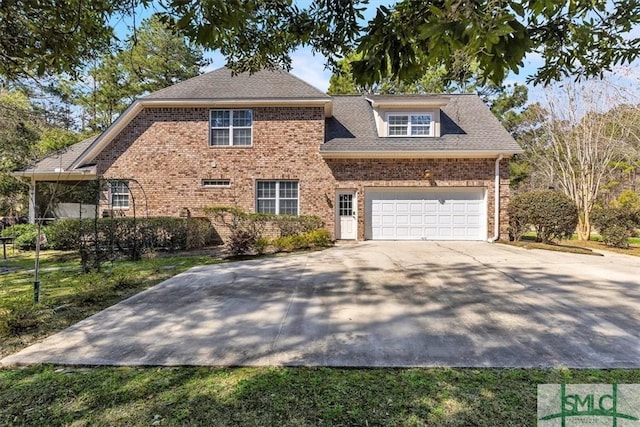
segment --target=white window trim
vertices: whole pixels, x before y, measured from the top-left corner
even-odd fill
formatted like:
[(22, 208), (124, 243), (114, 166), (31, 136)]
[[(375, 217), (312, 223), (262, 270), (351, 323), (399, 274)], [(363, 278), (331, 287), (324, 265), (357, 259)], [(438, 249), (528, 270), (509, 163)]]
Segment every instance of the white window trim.
[(229, 179), (202, 179), (202, 186), (205, 188), (230, 188), (231, 186), (231, 180)]
[[(279, 195), (281, 182), (295, 182), (297, 185), (297, 211), (296, 216), (300, 216), (300, 184), (298, 180), (289, 180), (285, 179), (281, 180), (274, 179), (256, 180), (255, 189), (255, 211), (259, 214), (258, 207), (258, 183), (265, 182), (276, 182), (275, 212), (276, 211), (275, 215), (280, 215), (280, 201), (281, 199)], [(264, 198), (261, 200), (274, 200), (271, 198)], [(294, 200), (291, 198), (284, 198), (284, 200)]]
[[(405, 111), (391, 111), (385, 113), (385, 132), (387, 137), (396, 138), (403, 138), (405, 137), (416, 138), (435, 137), (435, 116), (433, 112), (429, 111), (413, 111), (409, 112)], [(419, 115), (425, 115), (430, 117), (429, 135), (411, 135), (412, 122), (411, 121), (411, 116), (416, 116)], [(391, 135), (389, 131), (389, 120), (390, 116), (408, 116), (407, 134), (403, 135)], [(421, 124), (416, 126), (422, 126)]]
[[(246, 109), (211, 109), (209, 117), (209, 147), (228, 147), (245, 148), (253, 146), (253, 127), (254, 117), (252, 109), (244, 108)], [(234, 127), (237, 129), (250, 129), (251, 139), (250, 144), (246, 145), (233, 145), (233, 129), (234, 131), (233, 120), (233, 115), (235, 111), (251, 111), (251, 126), (242, 126)], [(229, 126), (220, 127), (216, 127), (212, 126), (212, 114), (216, 111), (229, 111), (230, 115), (229, 120)], [(215, 129), (229, 129), (229, 143), (225, 145), (217, 144), (213, 144), (212, 135), (212, 131)]]
[[(110, 209), (115, 210), (128, 210), (130, 207), (130, 203), (131, 197), (128, 182), (127, 180), (114, 180), (109, 183), (109, 201)], [(113, 197), (116, 195), (127, 195), (127, 206), (114, 206), (113, 201)], [(113, 183), (124, 183), (125, 188), (127, 192), (117, 192), (113, 191)]]

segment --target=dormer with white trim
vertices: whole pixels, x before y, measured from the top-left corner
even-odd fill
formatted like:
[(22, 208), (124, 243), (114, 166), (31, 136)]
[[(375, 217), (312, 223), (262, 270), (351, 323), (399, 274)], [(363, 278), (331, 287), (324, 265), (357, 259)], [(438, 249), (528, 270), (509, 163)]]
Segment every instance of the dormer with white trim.
[(441, 125), (440, 110), (448, 103), (449, 98), (445, 96), (395, 96), (371, 95), (366, 97), (372, 107), (378, 137), (410, 137), (425, 138), (441, 136)]

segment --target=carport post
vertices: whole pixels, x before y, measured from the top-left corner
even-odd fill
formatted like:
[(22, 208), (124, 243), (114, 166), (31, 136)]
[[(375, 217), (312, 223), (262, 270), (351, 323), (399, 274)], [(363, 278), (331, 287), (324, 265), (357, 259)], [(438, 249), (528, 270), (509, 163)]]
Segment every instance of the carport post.
[(35, 224), (35, 216), (36, 194), (36, 182), (35, 177), (32, 177), (31, 181), (29, 185), (28, 202), (28, 209), (29, 217), (28, 219), (30, 224)]

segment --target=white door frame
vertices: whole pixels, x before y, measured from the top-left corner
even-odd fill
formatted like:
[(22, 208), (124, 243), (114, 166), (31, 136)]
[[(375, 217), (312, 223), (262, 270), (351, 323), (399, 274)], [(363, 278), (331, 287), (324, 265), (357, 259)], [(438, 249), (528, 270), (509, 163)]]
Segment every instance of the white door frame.
[[(352, 189), (353, 190), (338, 190), (336, 193), (335, 212), (336, 222), (336, 239), (341, 240), (357, 240), (358, 228), (358, 216), (357, 191)], [(350, 233), (343, 234), (342, 220), (347, 217), (341, 215), (340, 197), (344, 195), (352, 195), (351, 215), (352, 229)]]

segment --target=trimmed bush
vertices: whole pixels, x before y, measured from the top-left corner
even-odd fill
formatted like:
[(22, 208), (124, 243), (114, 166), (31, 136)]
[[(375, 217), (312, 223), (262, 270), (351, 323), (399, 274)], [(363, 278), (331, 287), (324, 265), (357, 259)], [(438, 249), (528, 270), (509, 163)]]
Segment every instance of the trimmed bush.
[(46, 234), (49, 245), (50, 248), (58, 250), (73, 250), (78, 248), (78, 241), (80, 237), (80, 222), (76, 219), (61, 219), (53, 222), (46, 227)]
[(601, 235), (605, 244), (620, 248), (629, 248), (629, 237), (631, 237), (636, 227), (640, 227), (640, 212), (629, 207), (619, 207), (617, 208), (603, 208), (595, 210), (592, 215), (592, 222)]
[[(211, 222), (206, 218), (183, 218), (169, 217), (147, 218), (106, 218), (64, 219), (58, 220), (43, 228), (48, 240), (48, 247), (61, 250), (77, 250), (87, 246), (96, 246), (113, 253), (122, 253), (134, 259), (138, 258), (145, 250), (186, 250), (204, 247), (216, 243), (216, 234)], [(16, 243), (22, 249), (31, 249), (35, 248), (36, 225), (28, 224), (21, 224), (4, 230), (2, 235), (11, 236), (16, 235)]]
[(514, 240), (520, 240), (524, 232), (530, 227), (535, 228), (537, 235), (537, 241), (548, 242), (556, 239), (569, 238), (574, 232), (578, 222), (578, 213), (575, 204), (568, 196), (554, 191), (546, 190), (529, 192), (514, 196), (508, 208), (510, 229), (510, 237)]

